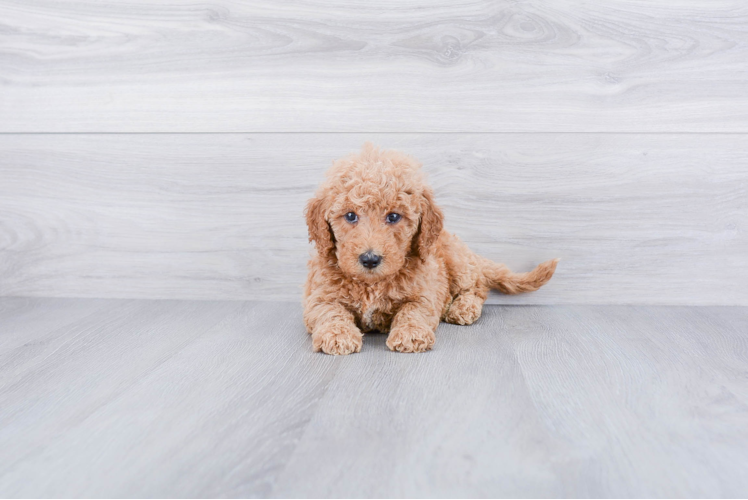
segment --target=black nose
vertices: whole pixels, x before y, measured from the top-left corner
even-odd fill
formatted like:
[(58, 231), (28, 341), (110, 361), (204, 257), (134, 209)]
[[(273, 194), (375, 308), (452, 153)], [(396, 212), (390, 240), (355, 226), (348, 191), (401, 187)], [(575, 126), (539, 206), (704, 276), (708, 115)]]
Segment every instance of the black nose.
[(364, 253), (359, 256), (359, 261), (361, 265), (368, 269), (372, 269), (378, 266), (382, 259), (381, 256), (377, 255), (370, 251)]

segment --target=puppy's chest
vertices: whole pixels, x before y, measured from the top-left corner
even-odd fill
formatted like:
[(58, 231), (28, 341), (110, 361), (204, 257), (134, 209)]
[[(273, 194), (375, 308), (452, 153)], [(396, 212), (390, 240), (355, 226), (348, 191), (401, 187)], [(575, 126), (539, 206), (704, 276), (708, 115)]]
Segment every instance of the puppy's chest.
[(350, 304), (359, 327), (363, 332), (376, 331), (388, 332), (392, 319), (397, 311), (399, 303), (373, 293), (362, 294), (356, 300), (352, 300)]
[(388, 332), (394, 315), (391, 311), (383, 309), (373, 305), (361, 311), (356, 315), (359, 328), (365, 332), (377, 331)]

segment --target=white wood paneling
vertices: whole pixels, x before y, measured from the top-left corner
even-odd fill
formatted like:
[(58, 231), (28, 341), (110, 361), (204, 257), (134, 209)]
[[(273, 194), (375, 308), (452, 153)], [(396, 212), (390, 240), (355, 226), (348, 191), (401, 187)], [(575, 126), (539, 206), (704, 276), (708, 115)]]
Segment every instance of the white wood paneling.
[(446, 225), (478, 252), (523, 271), (547, 258), (562, 257), (556, 277), (544, 288), (532, 294), (513, 297), (494, 295), (492, 303), (604, 303), (748, 305), (748, 195), (747, 136), (738, 134), (300, 134), (12, 135), (0, 135), (0, 295), (298, 300), (309, 249), (301, 210), (333, 159), (358, 149), (365, 140), (408, 152), (423, 161), (447, 218)]
[(741, 0), (698, 0), (581, 2), (577, 0), (485, 1), (447, 0), (399, 1), (328, 0), (314, 3), (298, 2), (211, 0), (197, 3), (184, 0), (157, 2), (150, 0), (101, 1), (1, 0), (0, 5), (0, 132), (135, 132), (153, 131), (242, 132), (399, 132), (630, 131), (748, 132), (748, 4)]

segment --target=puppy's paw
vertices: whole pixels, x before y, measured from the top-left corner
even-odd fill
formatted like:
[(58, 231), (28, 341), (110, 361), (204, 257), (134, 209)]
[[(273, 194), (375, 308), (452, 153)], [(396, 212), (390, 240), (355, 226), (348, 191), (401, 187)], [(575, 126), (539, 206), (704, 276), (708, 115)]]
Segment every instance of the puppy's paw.
[(313, 347), (315, 352), (321, 351), (327, 354), (334, 355), (346, 355), (356, 352), (360, 352), (363, 344), (363, 335), (357, 327), (352, 325), (336, 325), (326, 328), (321, 332), (312, 334)]
[(435, 336), (434, 331), (424, 326), (417, 326), (409, 325), (407, 326), (401, 326), (396, 328), (391, 331), (387, 339), (386, 344), (390, 350), (405, 353), (425, 352), (433, 347), (435, 340)]
[(472, 294), (459, 295), (454, 299), (445, 315), (444, 320), (449, 323), (460, 325), (469, 325), (475, 322), (481, 316), (482, 308), (484, 300), (477, 296)]

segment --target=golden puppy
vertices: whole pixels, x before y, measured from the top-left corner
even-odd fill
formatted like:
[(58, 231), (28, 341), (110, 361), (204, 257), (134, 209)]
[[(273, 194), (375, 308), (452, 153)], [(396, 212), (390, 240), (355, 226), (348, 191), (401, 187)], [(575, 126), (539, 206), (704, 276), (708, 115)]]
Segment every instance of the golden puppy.
[(528, 273), (513, 274), (505, 266), (476, 255), (456, 237), (443, 230), (443, 213), (434, 203), (432, 190), (426, 185), (419, 164), (415, 159), (395, 151), (382, 151), (367, 143), (361, 153), (336, 161), (327, 174), (327, 178), (307, 205), (306, 216), (310, 239), (316, 246), (316, 255), (309, 262), (309, 272), (304, 291), (304, 321), (312, 337), (314, 350), (336, 355), (342, 355), (361, 351), (364, 332), (374, 331), (389, 332), (386, 344), (392, 350), (402, 352), (422, 352), (432, 348), (439, 320), (462, 325), (471, 324), (479, 318), (485, 300), (491, 288), (511, 294), (537, 290), (552, 277), (558, 260), (545, 262)]

